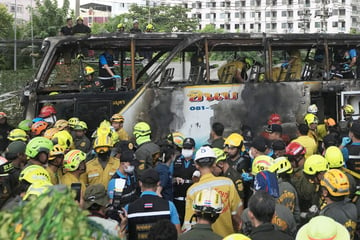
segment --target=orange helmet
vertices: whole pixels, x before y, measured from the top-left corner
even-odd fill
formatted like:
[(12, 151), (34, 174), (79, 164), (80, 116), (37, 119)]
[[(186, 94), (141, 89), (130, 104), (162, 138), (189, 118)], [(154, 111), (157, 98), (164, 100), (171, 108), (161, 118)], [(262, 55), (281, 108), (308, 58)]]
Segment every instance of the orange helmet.
[(33, 136), (37, 136), (41, 135), (41, 133), (47, 129), (48, 125), (48, 123), (44, 121), (41, 121), (34, 123), (31, 128), (31, 132)]

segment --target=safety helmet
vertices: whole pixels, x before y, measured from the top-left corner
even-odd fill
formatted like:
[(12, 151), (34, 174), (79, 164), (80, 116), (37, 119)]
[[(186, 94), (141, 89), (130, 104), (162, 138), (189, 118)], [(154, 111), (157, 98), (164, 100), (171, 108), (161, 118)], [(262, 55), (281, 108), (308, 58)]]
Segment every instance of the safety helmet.
[(71, 150), (65, 155), (63, 165), (63, 169), (68, 172), (76, 171), (83, 160), (84, 162), (86, 158), (86, 154), (80, 150)]
[(78, 16), (76, 19), (76, 21), (80, 20), (83, 21), (83, 17), (82, 16)]
[(5, 118), (7, 118), (7, 114), (3, 112), (0, 112), (0, 119)]
[(96, 138), (94, 142), (93, 147), (95, 151), (95, 152), (99, 153), (103, 153), (109, 151), (112, 146), (113, 148), (113, 142), (110, 136), (101, 135)]
[(331, 146), (326, 149), (325, 158), (328, 162), (329, 164), (329, 168), (339, 168), (344, 166), (344, 160), (343, 155), (341, 151), (338, 147), (334, 146)]
[(23, 120), (18, 124), (18, 128), (23, 130), (26, 131), (30, 131), (31, 129), (32, 124), (33, 124), (32, 120), (29, 120), (25, 119), (27, 120)]
[(118, 29), (123, 28), (124, 28), (124, 24), (123, 23), (119, 23), (117, 26)]
[(35, 123), (40, 121), (44, 121), (44, 118), (39, 117), (35, 117), (37, 118), (32, 119), (32, 123)]
[(55, 159), (58, 156), (64, 155), (65, 154), (65, 150), (61, 145), (57, 144), (56, 145), (55, 144), (49, 154), (48, 160), (50, 161)]
[(214, 214), (218, 214), (222, 213), (223, 205), (221, 197), (217, 191), (213, 189), (203, 189), (196, 195), (193, 204), (193, 208), (195, 212), (206, 213)]
[(47, 122), (43, 121), (39, 121), (39, 122), (34, 123), (31, 128), (31, 132), (33, 136), (37, 136), (41, 135), (42, 132), (46, 130), (49, 124)]
[(280, 115), (276, 113), (274, 113), (270, 115), (267, 124), (268, 122), (268, 125), (276, 124), (280, 125), (282, 124)]
[(35, 196), (37, 197), (44, 193), (48, 191), (51, 186), (53, 186), (53, 184), (47, 181), (38, 181), (33, 183), (32, 183), (27, 190), (25, 196), (24, 194), (23, 200), (25, 200), (29, 199), (30, 196)]
[(183, 148), (183, 144), (185, 137), (181, 132), (175, 132), (168, 134), (167, 139), (168, 140), (170, 144), (175, 144), (177, 147), (182, 148)]
[(56, 121), (54, 125), (54, 127), (58, 129), (59, 131), (64, 130), (67, 126), (68, 128), (69, 124), (68, 121), (63, 119), (60, 119)]
[(21, 129), (15, 129), (11, 130), (7, 138), (11, 141), (25, 141), (23, 142), (27, 141), (27, 135), (25, 131)]
[(225, 152), (221, 149), (217, 148), (213, 148), (213, 150), (216, 156), (216, 162), (214, 163), (218, 163), (220, 161), (224, 161), (226, 160), (226, 156)]
[(242, 234), (238, 233), (235, 233), (231, 234), (227, 236), (224, 238), (222, 239), (225, 240), (251, 240), (250, 238)]
[(275, 159), (273, 164), (270, 168), (271, 173), (272, 172), (275, 172), (279, 174), (284, 173), (290, 174), (294, 171), (293, 170), (292, 166), (289, 160), (285, 157), (279, 157)]
[(343, 172), (337, 169), (329, 169), (324, 175), (321, 181), (320, 180), (320, 185), (326, 188), (329, 192), (331, 196), (345, 196), (350, 194), (350, 186), (348, 178)]
[(308, 113), (316, 114), (318, 111), (318, 106), (317, 108), (316, 104), (313, 104), (309, 105), (309, 106), (307, 110), (307, 114)]
[(110, 120), (112, 122), (121, 122), (119, 123), (124, 122), (124, 117), (118, 113), (117, 113), (113, 115)]
[(236, 147), (241, 148), (241, 151), (245, 151), (244, 140), (243, 136), (237, 133), (231, 133), (226, 139), (224, 143), (225, 146), (232, 147)]
[(56, 133), (59, 132), (59, 129), (55, 128), (49, 128), (51, 129), (47, 129), (44, 133), (43, 137), (45, 137), (51, 140)]
[(343, 106), (342, 105), (343, 112), (344, 110), (345, 115), (351, 115), (355, 113), (355, 111), (352, 105), (348, 104), (347, 104)]
[(318, 124), (318, 120), (317, 116), (311, 113), (307, 113), (309, 114), (306, 114), (304, 118), (304, 122), (309, 126), (312, 124)]
[(315, 175), (320, 172), (325, 171), (327, 171), (329, 168), (329, 164), (327, 160), (322, 156), (318, 154), (314, 154), (307, 158), (304, 164), (304, 168), (303, 170), (305, 174), (310, 175)]
[(147, 23), (146, 30), (154, 30), (154, 26), (150, 23), (148, 25)]
[(50, 182), (50, 176), (47, 170), (41, 166), (37, 165), (31, 165), (29, 166), (28, 166), (21, 171), (19, 177), (19, 181), (26, 181), (29, 183), (33, 183), (39, 181), (45, 181)]
[(147, 136), (151, 134), (151, 129), (149, 125), (145, 122), (139, 122), (136, 124), (135, 125), (133, 129), (133, 135), (137, 138), (143, 136)]
[(56, 114), (57, 113), (56, 110), (53, 105), (45, 105), (47, 106), (43, 106), (40, 111), (39, 117), (44, 118), (46, 118), (52, 115), (52, 114)]
[(197, 163), (197, 162), (202, 163), (210, 163), (215, 161), (216, 160), (216, 156), (212, 148), (208, 146), (201, 146), (197, 152), (196, 152), (194, 161)]
[(53, 142), (60, 145), (65, 149), (68, 149), (72, 147), (73, 145), (73, 139), (71, 135), (68, 131), (64, 130), (63, 130), (61, 131), (60, 131), (55, 134), (54, 135), (52, 139)]
[(85, 124), (87, 123), (83, 121), (79, 121), (74, 127), (73, 129), (76, 130), (87, 130), (88, 128), (87, 124)]
[(255, 175), (262, 171), (269, 170), (273, 164), (274, 163), (274, 159), (272, 157), (265, 155), (259, 155), (253, 160), (251, 173), (254, 175)]
[(324, 119), (324, 122), (326, 126), (331, 127), (336, 125), (336, 121), (332, 118), (326, 118), (328, 119)]
[(285, 151), (285, 155), (291, 156), (293, 157), (305, 155), (306, 151), (306, 150), (302, 145), (297, 142), (291, 142), (291, 143), (287, 145)]
[(34, 158), (41, 152), (49, 153), (50, 151), (53, 147), (53, 142), (50, 140), (44, 137), (36, 137), (32, 139), (31, 139), (27, 145), (26, 144), (25, 154), (30, 158)]
[(96, 71), (90, 66), (86, 66), (84, 70), (85, 77), (86, 76), (87, 76), (94, 73)]
[(68, 123), (71, 128), (72, 128), (79, 122), (79, 118), (75, 117), (70, 117), (72, 118), (68, 119)]

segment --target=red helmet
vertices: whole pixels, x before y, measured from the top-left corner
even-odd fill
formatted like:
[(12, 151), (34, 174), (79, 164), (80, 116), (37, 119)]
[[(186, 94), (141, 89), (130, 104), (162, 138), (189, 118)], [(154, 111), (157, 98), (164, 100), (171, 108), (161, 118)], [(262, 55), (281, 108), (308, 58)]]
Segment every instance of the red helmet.
[(280, 115), (276, 113), (272, 114), (269, 117), (268, 121), (268, 125), (276, 124), (280, 125), (282, 124)]
[(306, 149), (300, 144), (296, 142), (291, 142), (286, 148), (286, 152), (285, 154), (289, 156), (298, 156), (305, 155), (306, 151)]
[(53, 114), (56, 114), (56, 109), (53, 107), (55, 106), (49, 105), (45, 106), (43, 106), (40, 111), (39, 117), (44, 118), (46, 118)]
[(39, 121), (35, 123), (34, 123), (31, 128), (31, 132), (33, 136), (39, 136), (42, 132), (46, 130), (48, 126), (48, 123), (44, 121)]

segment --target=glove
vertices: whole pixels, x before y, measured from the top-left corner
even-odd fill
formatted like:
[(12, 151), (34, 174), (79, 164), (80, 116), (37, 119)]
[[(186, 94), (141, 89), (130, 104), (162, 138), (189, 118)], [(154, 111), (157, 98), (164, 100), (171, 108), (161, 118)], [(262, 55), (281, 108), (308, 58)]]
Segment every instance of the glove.
[(113, 75), (113, 78), (122, 78), (118, 75)]
[(342, 140), (341, 146), (345, 146), (351, 142), (351, 139), (348, 137), (343, 137)]
[(290, 63), (284, 63), (280, 66), (283, 68), (287, 68), (289, 64)]
[(249, 182), (247, 181), (252, 181), (253, 180), (253, 176), (246, 172), (243, 172), (241, 175), (241, 176), (243, 180), (244, 181)]
[(350, 68), (349, 64), (344, 64), (343, 67), (344, 70), (350, 70)]
[(317, 213), (319, 210), (317, 206), (316, 205), (312, 205), (309, 209), (309, 212), (312, 213)]

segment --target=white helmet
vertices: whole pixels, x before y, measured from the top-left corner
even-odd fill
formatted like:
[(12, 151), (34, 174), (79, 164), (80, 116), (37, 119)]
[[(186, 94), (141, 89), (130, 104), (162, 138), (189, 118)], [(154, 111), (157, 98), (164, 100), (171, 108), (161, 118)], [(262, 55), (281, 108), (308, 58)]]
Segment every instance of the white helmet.
[(317, 108), (316, 104), (313, 104), (309, 106), (307, 110), (308, 113), (311, 113), (316, 114), (318, 111), (318, 106)]
[(212, 148), (208, 146), (204, 146), (200, 148), (196, 153), (194, 161), (196, 162), (200, 159), (213, 159), (214, 162), (216, 158), (216, 156)]
[(223, 209), (223, 205), (221, 197), (217, 191), (213, 189), (204, 189), (198, 193), (195, 197), (193, 204), (193, 209), (197, 212), (215, 214), (219, 214), (221, 213)]

